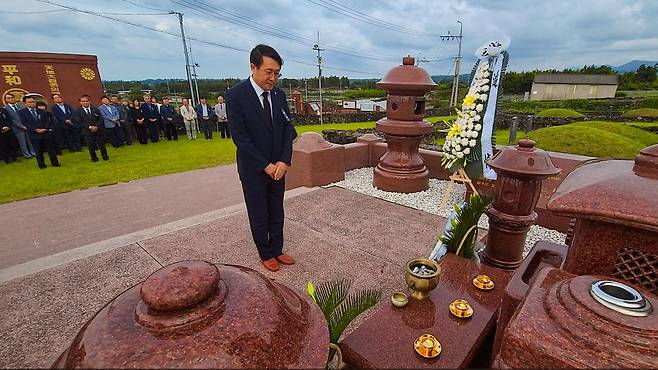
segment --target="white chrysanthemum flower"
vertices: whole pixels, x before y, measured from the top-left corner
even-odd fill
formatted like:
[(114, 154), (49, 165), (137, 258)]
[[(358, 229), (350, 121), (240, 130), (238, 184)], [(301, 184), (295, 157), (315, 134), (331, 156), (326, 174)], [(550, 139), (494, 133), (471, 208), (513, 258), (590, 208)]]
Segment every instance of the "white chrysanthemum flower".
[(453, 155), (457, 153), (455, 152), (457, 152), (455, 148), (454, 147), (451, 151), (451, 152)]
[(474, 121), (480, 121), (481, 118), (480, 115), (475, 115), (473, 118)]
[(484, 85), (483, 87), (482, 85), (481, 91), (487, 92), (489, 90), (489, 86), (488, 85)]
[(475, 124), (474, 128), (476, 129), (474, 130), (480, 131), (482, 127), (481, 124)]
[(471, 117), (475, 117), (476, 116), (476, 112), (472, 111), (470, 111), (469, 114)]
[(478, 131), (472, 131), (471, 137), (476, 138), (478, 137)]
[(462, 148), (461, 147), (459, 144), (456, 144), (453, 151), (456, 152), (460, 152)]
[[(463, 146), (467, 146), (469, 141), (470, 140), (466, 138), (462, 138), (461, 141), (461, 145)], [(471, 133), (470, 131), (469, 134)]]
[(464, 153), (463, 152), (459, 152), (457, 153), (456, 154), (457, 158), (462, 158), (464, 157)]
[(488, 97), (488, 95), (486, 94), (480, 94), (480, 98), (481, 97), (483, 101), (486, 101)]
[(477, 143), (478, 142), (474, 139), (473, 139), (469, 141), (469, 146), (471, 147), (475, 147)]
[(464, 154), (466, 155), (470, 154), (470, 150), (471, 152), (470, 148), (465, 148), (463, 151)]
[(476, 109), (474, 109), (478, 112), (481, 112), (484, 108), (483, 104), (477, 104), (476, 107)]
[(469, 131), (472, 130), (473, 130), (474, 126), (472, 121), (468, 123), (466, 127)]

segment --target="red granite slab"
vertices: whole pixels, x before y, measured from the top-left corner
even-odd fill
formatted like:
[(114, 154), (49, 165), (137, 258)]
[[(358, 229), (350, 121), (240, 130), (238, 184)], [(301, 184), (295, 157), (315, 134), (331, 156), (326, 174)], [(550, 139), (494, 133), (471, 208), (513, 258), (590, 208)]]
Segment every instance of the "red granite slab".
[[(341, 345), (345, 362), (355, 368), (449, 368), (468, 367), (474, 359), (475, 354), (482, 349), (485, 342), (495, 329), (496, 312), (500, 305), (505, 288), (511, 276), (510, 272), (483, 265), (449, 254), (442, 261), (443, 274), (437, 288), (431, 292), (430, 300), (418, 301), (411, 300), (407, 306), (399, 309), (387, 303), (345, 338)], [(426, 359), (420, 356), (414, 351), (413, 342), (419, 336), (426, 333), (434, 335), (442, 344), (442, 353), (434, 359)], [(459, 319), (451, 315), (448, 309), (449, 303), (458, 298), (466, 299), (472, 305), (474, 312), (473, 317), (466, 319)], [(488, 274), (497, 285), (490, 291), (481, 291), (472, 284), (472, 279), (479, 274)], [(403, 289), (403, 279), (400, 275), (400, 288)]]

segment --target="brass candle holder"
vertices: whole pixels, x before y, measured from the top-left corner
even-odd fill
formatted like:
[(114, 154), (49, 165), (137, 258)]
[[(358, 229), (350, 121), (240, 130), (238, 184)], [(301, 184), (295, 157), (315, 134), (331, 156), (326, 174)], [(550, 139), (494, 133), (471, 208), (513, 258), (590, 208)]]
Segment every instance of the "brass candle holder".
[(433, 358), (437, 356), (441, 353), (442, 348), (440, 342), (433, 335), (429, 334), (423, 334), (417, 338), (414, 342), (414, 348), (417, 353), (421, 356), (425, 358)]
[(470, 318), (473, 314), (473, 309), (468, 301), (461, 299), (457, 299), (449, 305), (449, 309), (452, 314), (457, 317), (462, 318)]
[(492, 290), (494, 287), (494, 283), (488, 275), (484, 275), (482, 274), (480, 275), (476, 275), (478, 276), (473, 279), (473, 284), (478, 288), (482, 290)]

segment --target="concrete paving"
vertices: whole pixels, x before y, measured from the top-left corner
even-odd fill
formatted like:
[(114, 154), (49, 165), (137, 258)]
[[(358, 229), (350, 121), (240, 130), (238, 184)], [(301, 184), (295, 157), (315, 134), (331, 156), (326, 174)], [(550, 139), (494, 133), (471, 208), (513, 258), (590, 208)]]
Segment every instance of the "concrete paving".
[(379, 288), (385, 293), (381, 304), (385, 304), (391, 292), (404, 286), (403, 278), (404, 264), (411, 258), (427, 255), (431, 250), (446, 221), (437, 216), (339, 188), (303, 190), (286, 200), (285, 250), (297, 258), (298, 263), (274, 273), (265, 270), (260, 264), (250, 235), (245, 211), (237, 208), (204, 222), (192, 222), (188, 226), (129, 244), (54, 267), (0, 283), (0, 331), (5, 334), (0, 341), (0, 367), (47, 367), (68, 346), (76, 333), (91, 316), (112, 298), (127, 288), (141, 281), (161, 266), (185, 259), (202, 259), (218, 263), (237, 264), (255, 269), (274, 279), (303, 291), (307, 281), (321, 282), (333, 278), (345, 277), (353, 279), (355, 288)]
[(242, 203), (243, 197), (236, 166), (232, 165), (223, 166), (178, 173), (75, 191), (0, 205), (0, 223), (3, 231), (0, 235), (0, 270), (31, 260), (132, 233)]

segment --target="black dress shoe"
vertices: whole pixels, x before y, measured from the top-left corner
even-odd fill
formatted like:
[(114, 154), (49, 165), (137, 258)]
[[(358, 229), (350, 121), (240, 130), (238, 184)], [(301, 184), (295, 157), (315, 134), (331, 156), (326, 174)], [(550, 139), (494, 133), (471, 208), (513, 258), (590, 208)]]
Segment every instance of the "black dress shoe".
[(39, 167), (40, 169), (44, 169), (48, 167), (45, 165), (40, 165)]
[(105, 161), (109, 160), (109, 156), (104, 156), (103, 159)]
[(54, 167), (58, 167), (62, 166), (58, 163), (56, 164), (51, 165)]
[(97, 162), (100, 160), (97, 158), (91, 158), (91, 161), (93, 162)]

